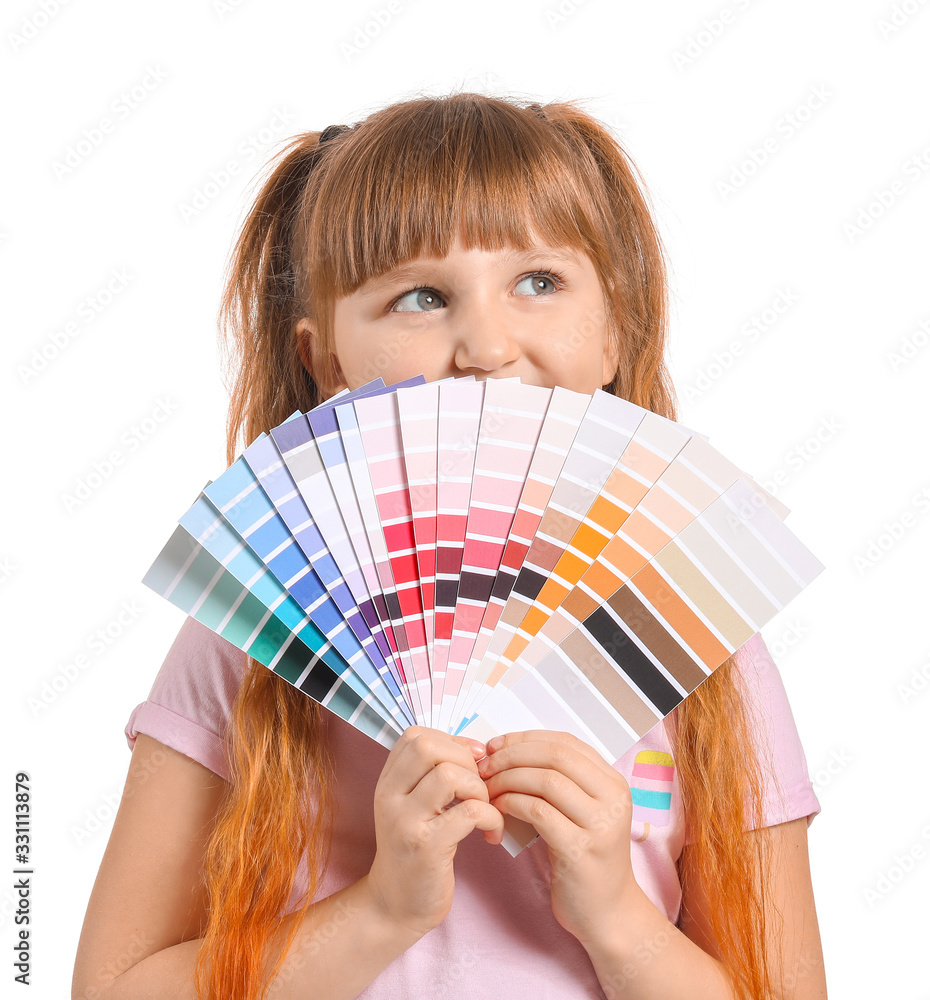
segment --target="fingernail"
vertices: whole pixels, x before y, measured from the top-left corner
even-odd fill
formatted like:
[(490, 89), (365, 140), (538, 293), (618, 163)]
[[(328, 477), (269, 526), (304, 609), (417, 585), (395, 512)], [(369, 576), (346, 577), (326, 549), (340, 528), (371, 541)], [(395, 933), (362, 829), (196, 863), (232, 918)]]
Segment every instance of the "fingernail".
[(486, 753), (486, 748), (484, 744), (479, 742), (475, 740), (470, 741), (470, 746), (474, 753), (479, 755), (483, 757)]
[(490, 740), (487, 744), (487, 749), (492, 752), (498, 749), (502, 746), (503, 742), (503, 737), (497, 736)]

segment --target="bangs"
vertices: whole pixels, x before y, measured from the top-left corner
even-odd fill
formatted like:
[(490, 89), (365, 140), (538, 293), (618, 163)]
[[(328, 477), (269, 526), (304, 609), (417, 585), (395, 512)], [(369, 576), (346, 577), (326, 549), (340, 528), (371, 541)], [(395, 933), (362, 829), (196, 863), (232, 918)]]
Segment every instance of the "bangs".
[(609, 201), (598, 166), (587, 146), (574, 134), (538, 117), (535, 112), (479, 95), (459, 94), (441, 99), (413, 101), (375, 113), (338, 143), (328, 154), (317, 175), (319, 187), (313, 204), (320, 207), (309, 221), (308, 242), (312, 258), (310, 282), (318, 302), (321, 293), (331, 301), (353, 293), (368, 280), (420, 256), (446, 257), (458, 235), (466, 249), (497, 250), (509, 246), (524, 252), (539, 243), (583, 251), (595, 262), (615, 257), (607, 221), (597, 207)]

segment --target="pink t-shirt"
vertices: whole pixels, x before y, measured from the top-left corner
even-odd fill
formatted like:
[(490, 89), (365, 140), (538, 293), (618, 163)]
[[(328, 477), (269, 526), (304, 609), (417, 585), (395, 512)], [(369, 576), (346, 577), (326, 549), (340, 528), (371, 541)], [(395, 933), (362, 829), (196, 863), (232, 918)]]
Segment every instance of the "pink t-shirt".
[[(459, 844), (454, 862), (456, 879), (453, 905), (445, 921), (404, 953), (358, 996), (367, 1000), (449, 995), (464, 1000), (484, 1000), (506, 982), (508, 995), (529, 994), (536, 1000), (604, 997), (588, 956), (578, 941), (555, 921), (549, 897), (550, 867), (546, 845), (540, 837), (514, 859), (500, 846), (489, 845), (477, 829)], [(245, 668), (245, 654), (195, 620), (187, 619), (154, 682), (149, 699), (135, 708), (124, 731), (131, 747), (140, 731), (188, 756), (227, 780), (222, 735)], [(634, 798), (631, 852), (634, 875), (645, 893), (672, 923), (677, 923), (682, 896), (675, 864), (687, 839), (677, 773), (664, 725), (659, 724), (613, 765), (629, 781)], [(763, 764), (770, 758), (772, 770), (766, 784), (766, 827), (807, 816), (809, 824), (820, 808), (807, 772), (806, 761), (780, 675), (758, 634), (745, 646), (739, 658), (756, 720), (756, 740)], [(389, 752), (330, 712), (325, 713), (335, 768), (333, 843), (328, 867), (314, 899), (324, 898), (359, 879), (369, 871), (376, 849), (372, 801), (375, 787)], [(302, 886), (296, 884), (291, 904), (299, 898)]]

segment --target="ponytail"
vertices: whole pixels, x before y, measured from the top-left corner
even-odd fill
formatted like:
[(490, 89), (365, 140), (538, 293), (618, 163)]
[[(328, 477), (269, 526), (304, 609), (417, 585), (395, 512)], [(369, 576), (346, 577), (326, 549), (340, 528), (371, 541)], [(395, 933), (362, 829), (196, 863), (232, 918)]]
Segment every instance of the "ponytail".
[(311, 132), (294, 137), (285, 147), (278, 162), (254, 202), (235, 245), (226, 273), (226, 285), (219, 313), (219, 325), (226, 335), (227, 350), (237, 365), (232, 382), (226, 460), (233, 462), (242, 435), (245, 446), (260, 433), (285, 421), (296, 409), (307, 411), (321, 402), (318, 386), (306, 368), (294, 360), (299, 358), (296, 325), (302, 314), (298, 284), (295, 240), (299, 234), (303, 202), (309, 179), (325, 152), (318, 142), (320, 133)]
[[(325, 709), (257, 661), (246, 657), (246, 670), (228, 726), (225, 744), (231, 781), (206, 851), (204, 881), (209, 916), (194, 971), (198, 997), (214, 1000), (248, 1000), (265, 997), (320, 882), (330, 841), (332, 763), (327, 750)], [(295, 326), (300, 314), (294, 253), (306, 185), (322, 155), (315, 132), (293, 138), (256, 198), (233, 251), (219, 317), (239, 364), (233, 382), (228, 428), (227, 461), (233, 462), (241, 436), (247, 443), (299, 410), (308, 410), (320, 402), (318, 386), (298, 358)], [(299, 901), (290, 897), (304, 865), (308, 889)]]

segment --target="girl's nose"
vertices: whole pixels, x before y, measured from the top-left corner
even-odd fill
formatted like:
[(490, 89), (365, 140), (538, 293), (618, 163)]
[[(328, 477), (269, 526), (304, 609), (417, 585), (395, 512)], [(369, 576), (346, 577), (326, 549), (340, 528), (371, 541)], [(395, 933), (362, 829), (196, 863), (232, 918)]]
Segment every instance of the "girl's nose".
[(485, 309), (481, 311), (470, 310), (468, 314), (460, 316), (455, 333), (454, 359), (455, 367), (467, 375), (479, 372), (492, 373), (511, 364), (522, 355), (517, 335), (505, 318), (494, 311)]

